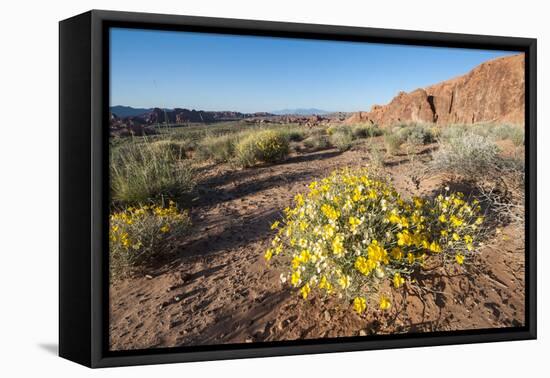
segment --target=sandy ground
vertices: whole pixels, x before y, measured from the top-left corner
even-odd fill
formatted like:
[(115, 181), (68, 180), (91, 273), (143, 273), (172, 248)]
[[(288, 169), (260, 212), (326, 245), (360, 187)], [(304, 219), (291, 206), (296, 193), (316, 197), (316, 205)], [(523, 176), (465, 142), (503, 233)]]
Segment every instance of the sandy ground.
[[(245, 170), (236, 170), (224, 165), (204, 167), (200, 176), (199, 195), (191, 210), (193, 230), (175, 258), (146, 277), (136, 277), (112, 284), (110, 291), (110, 337), (112, 350), (119, 350), (227, 343), (237, 343), (329, 337), (362, 336), (378, 333), (419, 332), (518, 326), (524, 324), (524, 250), (523, 231), (514, 226), (507, 226), (482, 248), (473, 274), (466, 275), (460, 266), (450, 273), (438, 268), (416, 278), (425, 282), (430, 291), (420, 293), (410, 286), (394, 297), (394, 306), (387, 313), (373, 312), (359, 316), (343, 303), (314, 296), (308, 301), (302, 300), (295, 291), (279, 282), (279, 272), (264, 262), (263, 255), (273, 235), (268, 226), (280, 216), (280, 210), (291, 204), (295, 194), (305, 191), (308, 182), (325, 176), (338, 167), (365, 165), (368, 161), (364, 144), (344, 153), (329, 150), (291, 155), (284, 163)], [(414, 164), (404, 155), (386, 159), (385, 169), (402, 195), (429, 194), (442, 183), (436, 177), (421, 182), (418, 190), (408, 177), (414, 166), (429, 158), (428, 148), (416, 155)]]

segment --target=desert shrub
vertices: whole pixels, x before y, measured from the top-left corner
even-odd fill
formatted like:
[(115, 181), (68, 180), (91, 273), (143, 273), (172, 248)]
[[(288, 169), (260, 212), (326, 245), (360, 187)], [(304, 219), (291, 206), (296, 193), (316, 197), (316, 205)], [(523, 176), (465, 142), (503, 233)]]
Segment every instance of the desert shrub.
[(340, 151), (345, 151), (351, 148), (353, 139), (352, 134), (349, 128), (343, 128), (335, 131), (330, 135), (329, 139), (330, 143)]
[(304, 140), (304, 146), (309, 149), (314, 151), (326, 149), (331, 147), (330, 143), (327, 136), (323, 135), (314, 135), (316, 136), (311, 136)]
[(338, 128), (338, 126), (332, 125), (326, 128), (326, 132), (329, 136), (333, 134)]
[(236, 162), (243, 167), (249, 167), (259, 162), (264, 162), (271, 163), (279, 161), (285, 158), (289, 152), (289, 142), (286, 137), (282, 133), (271, 130), (262, 130), (264, 131), (254, 132), (249, 134), (242, 139), (236, 146)]
[(367, 138), (372, 137), (381, 136), (383, 133), (381, 129), (374, 125), (373, 125), (359, 124), (361, 125), (356, 125), (352, 127), (352, 131), (353, 137), (357, 139), (360, 138)]
[(498, 125), (491, 128), (490, 132), (490, 136), (495, 140), (511, 140), (516, 146), (520, 146), (524, 144), (525, 133), (523, 127), (509, 125), (507, 124), (501, 124), (503, 125)]
[(397, 133), (389, 132), (391, 133), (386, 133), (384, 136), (384, 146), (388, 154), (393, 155), (397, 153), (404, 142), (404, 139)]
[(376, 171), (380, 171), (384, 166), (384, 155), (383, 150), (376, 147), (371, 149), (368, 153), (369, 162), (369, 166), (374, 170)]
[(506, 124), (488, 124), (462, 125), (460, 124), (443, 127), (441, 133), (441, 140), (445, 141), (468, 134), (473, 134), (488, 138), (495, 141), (506, 140), (511, 140), (516, 146), (520, 146), (524, 144), (525, 133), (523, 127)]
[(453, 124), (455, 125), (450, 125), (442, 128), (440, 136), (440, 140), (442, 141), (446, 141), (455, 138), (463, 136), (468, 130), (468, 126), (459, 124)]
[(483, 136), (471, 133), (457, 133), (456, 136), (449, 137), (441, 143), (439, 149), (434, 152), (432, 164), (436, 170), (453, 173), (460, 176), (472, 178), (481, 177), (485, 175), (499, 166), (501, 159), (499, 155), (500, 150), (496, 144), (488, 138)]
[(408, 129), (407, 142), (416, 145), (423, 145), (435, 142), (435, 137), (430, 127), (420, 125), (416, 125)]
[(299, 142), (306, 138), (306, 134), (305, 130), (298, 128), (286, 128), (288, 129), (284, 129), (280, 130), (281, 134), (289, 141)]
[(413, 145), (422, 145), (432, 143), (435, 141), (435, 138), (431, 128), (425, 125), (417, 124), (412, 124), (408, 125), (402, 125), (396, 128), (394, 128), (393, 133), (399, 138), (403, 141), (409, 143)]
[(181, 155), (174, 152), (172, 148), (160, 148), (153, 143), (147, 140), (143, 142), (134, 142), (111, 150), (110, 162), (110, 178), (112, 199), (115, 204), (133, 204), (150, 202), (154, 200), (175, 199), (183, 198), (192, 191), (195, 185), (194, 172), (189, 162), (181, 159)]
[(236, 144), (238, 140), (237, 134), (227, 134), (225, 135), (216, 136), (210, 135), (206, 136), (197, 146), (197, 157), (202, 160), (211, 160), (217, 163), (226, 162), (230, 161), (235, 155)]
[(508, 157), (500, 154), (500, 150), (490, 136), (483, 136), (471, 133), (463, 133), (462, 135), (450, 138), (440, 143), (440, 147), (433, 155), (433, 159), (430, 167), (433, 171), (451, 175), (453, 181), (460, 180), (473, 184), (482, 199), (496, 221), (501, 223), (516, 222), (520, 224), (524, 222), (525, 186), (525, 162), (523, 158), (516, 156)]
[(119, 279), (135, 273), (144, 271), (153, 262), (170, 253), (176, 245), (178, 239), (186, 234), (190, 225), (190, 220), (187, 212), (179, 210), (174, 202), (170, 202), (167, 207), (156, 205), (147, 205), (136, 207), (130, 207), (124, 210), (112, 213), (110, 217), (110, 230), (109, 234), (110, 244), (110, 256), (109, 263), (110, 271), (112, 279)]
[(366, 170), (344, 170), (334, 171), (329, 177), (310, 183), (308, 194), (295, 196), (295, 207), (284, 209), (284, 218), (271, 226), (277, 233), (264, 257), (269, 261), (275, 257), (274, 262), (282, 264), (283, 273), (280, 279), (298, 289), (303, 298), (307, 299), (312, 290), (317, 290), (322, 294), (345, 298), (359, 314), (372, 307), (384, 310), (391, 306), (391, 292), (385, 289), (385, 281), (398, 290), (415, 270), (422, 269), (427, 258), (442, 264), (464, 264), (470, 262), (482, 233), (483, 217), (479, 215), (480, 207), (476, 202), (468, 203), (460, 193), (446, 193), (431, 199), (414, 198), (410, 200), (402, 199), (394, 188), (386, 182), (370, 175)]

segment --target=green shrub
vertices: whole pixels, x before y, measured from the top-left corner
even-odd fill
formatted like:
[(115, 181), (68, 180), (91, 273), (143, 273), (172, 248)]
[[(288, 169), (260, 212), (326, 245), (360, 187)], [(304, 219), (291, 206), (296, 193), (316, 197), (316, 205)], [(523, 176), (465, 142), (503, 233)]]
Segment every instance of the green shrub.
[(109, 264), (111, 278), (116, 280), (138, 272), (143, 272), (152, 263), (172, 251), (177, 244), (178, 240), (187, 233), (190, 226), (190, 220), (187, 212), (178, 210), (174, 202), (170, 202), (168, 207), (153, 205), (145, 205), (137, 207), (132, 207), (110, 214), (110, 230), (109, 234), (110, 244), (109, 251), (110, 255)]
[(353, 139), (351, 131), (348, 129), (340, 129), (333, 132), (330, 136), (330, 143), (340, 151), (342, 152), (347, 150), (351, 148)]
[(431, 128), (425, 125), (415, 124), (411, 124), (409, 125), (405, 125), (394, 129), (394, 133), (403, 141), (413, 145), (422, 145), (432, 143), (435, 141), (435, 138)]
[(384, 135), (384, 145), (387, 153), (391, 155), (395, 155), (399, 151), (401, 146), (404, 142), (404, 141), (401, 136), (395, 133), (388, 133)]
[(455, 125), (450, 125), (442, 128), (440, 138), (441, 141), (447, 141), (451, 139), (463, 136), (468, 130), (468, 126), (459, 124), (453, 124)]
[(383, 134), (383, 132), (381, 129), (374, 125), (370, 125), (360, 124), (361, 125), (356, 125), (352, 127), (352, 133), (354, 138), (356, 139), (363, 138), (367, 138), (379, 136)]
[(507, 124), (501, 124), (503, 125), (498, 125), (491, 128), (490, 135), (494, 140), (510, 140), (515, 144), (513, 145), (519, 146), (524, 144), (525, 133), (523, 127), (509, 125)]
[(326, 149), (330, 148), (331, 146), (327, 136), (323, 135), (314, 135), (316, 136), (311, 136), (307, 138), (304, 142), (304, 146), (309, 149), (314, 151)]
[(292, 141), (297, 142), (301, 141), (306, 138), (306, 133), (303, 129), (297, 128), (288, 128), (280, 130), (281, 134), (289, 141)]
[(197, 155), (200, 160), (211, 160), (217, 163), (228, 162), (234, 157), (235, 153), (236, 145), (238, 138), (235, 134), (228, 134), (217, 136), (208, 135), (201, 141), (200, 141), (197, 147)]
[(175, 153), (172, 148), (161, 147), (149, 141), (140, 142), (134, 141), (128, 144), (112, 149), (110, 160), (110, 178), (112, 199), (115, 204), (129, 204), (146, 203), (154, 200), (175, 199), (181, 199), (191, 192), (195, 185), (194, 172), (189, 162), (181, 159), (180, 154)]
[(464, 125), (457, 124), (459, 125), (451, 125), (443, 128), (441, 132), (441, 137), (440, 139), (445, 141), (454, 138), (462, 136), (466, 134), (473, 134), (489, 138), (496, 141), (505, 140), (510, 140), (517, 146), (524, 145), (524, 128), (520, 126), (516, 126), (505, 124), (486, 124)]
[(264, 131), (253, 132), (247, 135), (237, 144), (235, 157), (237, 164), (244, 167), (248, 167), (252, 166), (258, 162), (262, 162), (273, 163), (284, 159), (289, 154), (289, 142), (283, 133), (270, 130), (262, 130)]

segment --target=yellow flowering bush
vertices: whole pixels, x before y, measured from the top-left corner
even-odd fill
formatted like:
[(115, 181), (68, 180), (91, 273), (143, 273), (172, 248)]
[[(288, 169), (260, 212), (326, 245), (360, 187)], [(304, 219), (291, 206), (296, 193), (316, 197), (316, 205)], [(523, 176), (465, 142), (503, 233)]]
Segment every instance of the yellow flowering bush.
[(153, 205), (146, 205), (128, 208), (110, 215), (110, 230), (109, 234), (110, 244), (110, 263), (111, 277), (118, 278), (143, 269), (156, 258), (171, 251), (177, 241), (178, 237), (185, 235), (190, 225), (190, 221), (187, 211), (180, 211), (174, 202), (170, 201), (168, 207)]
[(446, 193), (431, 199), (403, 199), (392, 186), (385, 181), (371, 176), (365, 169), (355, 170), (344, 169), (333, 172), (329, 177), (310, 183), (308, 194), (298, 194), (295, 198), (295, 207), (284, 209), (284, 218), (271, 226), (277, 233), (265, 255), (266, 261), (274, 258), (284, 264), (284, 272), (280, 278), (297, 288), (305, 300), (313, 290), (348, 300), (359, 314), (372, 306), (385, 310), (391, 307), (391, 295), (384, 288), (400, 289), (415, 270), (422, 269), (426, 260), (432, 256), (442, 263), (464, 264), (476, 249), (480, 225), (483, 221), (477, 202), (468, 203), (461, 193)]
[(279, 161), (286, 157), (289, 152), (289, 142), (284, 133), (271, 130), (266, 130), (252, 133), (243, 138), (236, 146), (236, 162), (242, 166), (247, 167), (252, 166), (258, 162), (266, 162), (271, 163)]

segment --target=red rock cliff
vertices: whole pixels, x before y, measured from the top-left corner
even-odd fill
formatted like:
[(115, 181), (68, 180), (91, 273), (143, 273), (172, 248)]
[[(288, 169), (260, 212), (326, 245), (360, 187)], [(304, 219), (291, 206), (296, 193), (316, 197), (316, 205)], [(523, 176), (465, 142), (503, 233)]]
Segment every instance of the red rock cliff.
[(518, 124), (524, 124), (524, 103), (525, 90), (524, 55), (520, 54), (491, 60), (481, 64), (465, 75), (433, 85), (423, 89), (418, 89), (409, 93), (401, 92), (387, 105), (376, 105), (368, 112), (361, 112), (355, 113), (344, 122), (351, 124), (368, 122), (375, 123), (381, 126), (389, 126), (401, 122), (429, 122), (443, 125), (457, 123), (467, 124), (481, 122), (502, 122)]

